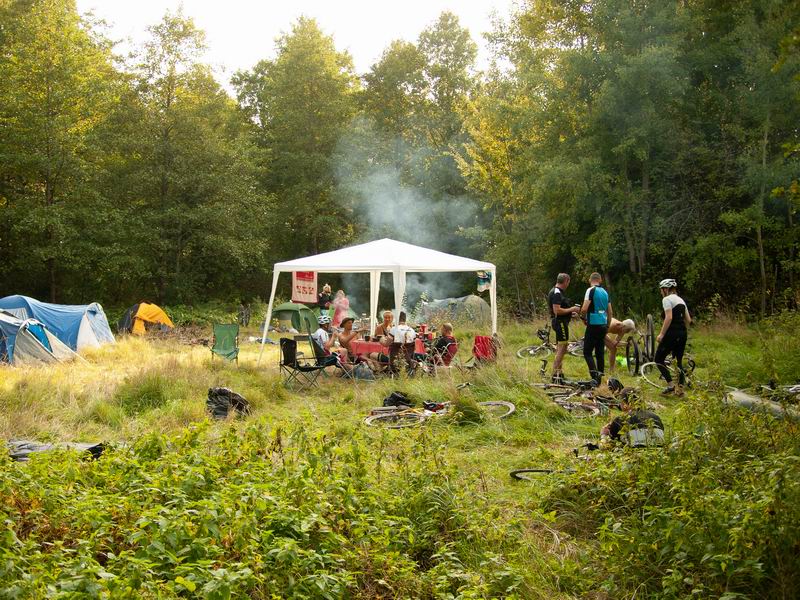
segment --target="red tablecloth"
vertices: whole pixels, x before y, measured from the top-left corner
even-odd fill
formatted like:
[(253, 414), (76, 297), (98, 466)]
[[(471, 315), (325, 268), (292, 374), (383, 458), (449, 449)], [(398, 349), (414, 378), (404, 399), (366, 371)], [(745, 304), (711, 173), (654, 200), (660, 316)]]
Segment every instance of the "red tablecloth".
[(349, 343), (353, 354), (358, 355), (363, 355), (375, 352), (388, 352), (388, 348), (386, 348), (379, 342), (359, 340), (354, 340)]
[[(388, 349), (379, 342), (375, 341), (367, 342), (363, 340), (353, 340), (350, 345), (353, 354), (358, 355), (362, 355), (369, 354), (374, 352), (379, 353), (388, 353)], [(425, 354), (425, 348), (421, 339), (417, 338), (415, 340), (415, 352), (422, 354)]]

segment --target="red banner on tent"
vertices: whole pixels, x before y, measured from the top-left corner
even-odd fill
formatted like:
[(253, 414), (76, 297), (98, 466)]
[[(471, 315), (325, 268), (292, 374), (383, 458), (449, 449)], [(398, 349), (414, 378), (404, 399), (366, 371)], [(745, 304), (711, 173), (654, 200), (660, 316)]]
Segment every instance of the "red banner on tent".
[(318, 300), (317, 295), (317, 276), (316, 272), (310, 271), (305, 272), (294, 272), (292, 282), (292, 301), (296, 303), (311, 304), (316, 304)]

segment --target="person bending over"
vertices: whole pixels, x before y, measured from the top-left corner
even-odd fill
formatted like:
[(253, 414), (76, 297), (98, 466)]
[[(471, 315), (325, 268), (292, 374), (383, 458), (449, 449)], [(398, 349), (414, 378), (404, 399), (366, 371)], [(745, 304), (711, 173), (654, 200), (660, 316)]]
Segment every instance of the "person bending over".
[(586, 291), (580, 314), (585, 315), (587, 324), (585, 336), (583, 353), (592, 379), (600, 386), (604, 370), (604, 345), (609, 323), (613, 316), (612, 309), (608, 294), (601, 286), (602, 278), (599, 273), (593, 272), (589, 280), (590, 286)]
[[(625, 336), (635, 331), (635, 322), (631, 319), (627, 319), (622, 321), (612, 318), (610, 322), (605, 340), (605, 345), (609, 352), (609, 372), (614, 374), (616, 365), (616, 359), (617, 349)], [(613, 334), (617, 336), (615, 340), (612, 338)]]
[(578, 306), (573, 304), (571, 300), (564, 293), (570, 284), (570, 276), (566, 273), (559, 273), (555, 286), (548, 292), (548, 306), (551, 318), (551, 326), (556, 335), (556, 352), (553, 365), (552, 378), (553, 383), (563, 383), (562, 363), (567, 350), (569, 339), (569, 322), (577, 312)]
[[(677, 284), (675, 280), (667, 278), (661, 281), (659, 286), (662, 297), (662, 305), (664, 312), (664, 321), (660, 332), (657, 337), (658, 344), (654, 360), (667, 384), (666, 389), (661, 393), (666, 395), (671, 394), (682, 396), (684, 392), (685, 376), (682, 363), (688, 336), (688, 327), (692, 321), (688, 308), (684, 300), (677, 295)], [(678, 386), (673, 382), (671, 374), (665, 365), (665, 359), (671, 353), (674, 358), (678, 367), (679, 379)]]

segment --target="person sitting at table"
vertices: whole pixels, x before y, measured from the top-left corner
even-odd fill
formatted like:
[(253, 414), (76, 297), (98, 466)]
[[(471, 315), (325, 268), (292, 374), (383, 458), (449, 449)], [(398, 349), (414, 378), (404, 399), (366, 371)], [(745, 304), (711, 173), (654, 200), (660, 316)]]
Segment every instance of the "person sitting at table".
[(391, 337), (385, 335), (380, 337), (379, 341), (382, 347), (382, 352), (372, 352), (367, 356), (368, 362), (373, 370), (374, 371), (385, 371), (390, 362), (390, 355)]
[(435, 361), (439, 364), (443, 364), (447, 366), (452, 358), (449, 348), (451, 345), (458, 344), (453, 334), (453, 325), (450, 323), (444, 323), (442, 326), (442, 333), (437, 339), (433, 346), (433, 353)]
[(333, 354), (331, 349), (338, 334), (330, 332), (331, 320), (329, 316), (323, 314), (318, 317), (318, 328), (311, 336), (313, 340), (322, 350), (325, 355), (324, 359), (320, 363), (329, 366), (336, 365), (339, 361), (338, 356)]
[(351, 317), (345, 317), (341, 323), (342, 331), (338, 333), (338, 338), (341, 350), (340, 351), (343, 361), (347, 362), (351, 358), (355, 356), (352, 350), (351, 343), (361, 333), (361, 329), (353, 329), (354, 319)]
[(400, 312), (398, 322), (398, 324), (390, 329), (388, 335), (394, 343), (408, 344), (414, 342), (417, 334), (413, 328), (406, 324), (406, 312)]
[(388, 335), (393, 323), (393, 314), (390, 310), (386, 310), (383, 314), (383, 319), (382, 323), (378, 324), (374, 332), (374, 336), (377, 341), (383, 336)]

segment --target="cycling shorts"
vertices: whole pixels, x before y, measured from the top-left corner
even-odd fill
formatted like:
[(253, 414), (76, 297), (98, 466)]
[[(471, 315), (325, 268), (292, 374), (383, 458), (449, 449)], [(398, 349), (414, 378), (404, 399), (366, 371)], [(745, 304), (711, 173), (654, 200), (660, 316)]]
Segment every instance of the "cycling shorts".
[(561, 321), (557, 319), (552, 319), (552, 328), (555, 332), (556, 336), (556, 342), (559, 343), (563, 342), (565, 343), (569, 341), (569, 321)]

